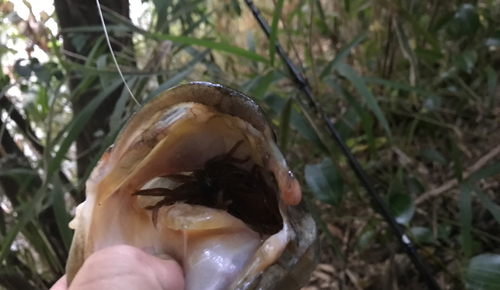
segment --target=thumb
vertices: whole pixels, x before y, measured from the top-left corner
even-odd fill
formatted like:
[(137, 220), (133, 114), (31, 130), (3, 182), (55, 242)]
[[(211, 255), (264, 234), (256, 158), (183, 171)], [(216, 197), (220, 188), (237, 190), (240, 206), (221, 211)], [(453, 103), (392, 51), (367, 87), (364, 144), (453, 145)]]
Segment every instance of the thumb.
[(167, 256), (160, 255), (156, 256), (152, 256), (146, 253), (141, 251), (141, 256), (144, 255), (144, 261), (153, 272), (155, 277), (158, 281), (158, 284), (162, 286), (161, 290), (184, 290), (184, 279), (183, 272), (180, 266), (176, 261), (171, 258)]

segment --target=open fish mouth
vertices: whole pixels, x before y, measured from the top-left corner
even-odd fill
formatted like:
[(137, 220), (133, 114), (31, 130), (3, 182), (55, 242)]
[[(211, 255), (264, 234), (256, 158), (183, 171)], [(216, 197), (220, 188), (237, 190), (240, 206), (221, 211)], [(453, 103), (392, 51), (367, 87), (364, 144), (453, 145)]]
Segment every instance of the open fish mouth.
[(67, 278), (70, 283), (85, 260), (94, 252), (113, 245), (124, 244), (135, 246), (153, 255), (172, 257), (183, 266), (187, 290), (202, 289), (220, 290), (225, 289), (297, 289), (306, 284), (317, 262), (318, 248), (316, 227), (302, 200), (300, 187), (275, 143), (273, 133), (260, 108), (246, 96), (225, 87), (208, 83), (195, 82), (167, 90), (139, 110), (131, 119), (119, 135), (114, 146), (104, 154), (87, 182), (86, 200), (78, 206), (75, 218), (70, 225), (75, 231), (67, 267)]

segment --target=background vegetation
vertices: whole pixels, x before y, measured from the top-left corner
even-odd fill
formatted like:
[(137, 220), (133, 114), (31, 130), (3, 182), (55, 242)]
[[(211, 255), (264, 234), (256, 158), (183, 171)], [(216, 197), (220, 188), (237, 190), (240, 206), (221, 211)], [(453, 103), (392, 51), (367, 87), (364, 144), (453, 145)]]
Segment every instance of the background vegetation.
[[(278, 39), (313, 88), (317, 104), (323, 108), (369, 175), (398, 221), (415, 244), (443, 289), (500, 289), (500, 144), (499, 70), (500, 66), (500, 1), (378, 0), (314, 0), (266, 1), (255, 1), (272, 27), (271, 39)], [(72, 233), (67, 227), (76, 206), (84, 197), (84, 182), (102, 153), (137, 106), (123, 86), (104, 39), (94, 1), (55, 1), (56, 13), (30, 13), (24, 19), (15, 12), (31, 7), (29, 1), (17, 4), (0, 0), (0, 51), (2, 63), (0, 105), (0, 289), (48, 289), (63, 272)], [(324, 128), (320, 118), (308, 109), (288, 73), (242, 0), (144, 0), (137, 4), (143, 12), (136, 22), (129, 21), (128, 0), (102, 1), (113, 46), (127, 81), (140, 104), (176, 84), (199, 80), (225, 84), (248, 94), (264, 108), (276, 128), (280, 146), (300, 180), (321, 232), (322, 257), (307, 289), (426, 289), (424, 284), (381, 217), (371, 206), (369, 198)], [(55, 20), (61, 31), (52, 31), (46, 27)], [(19, 56), (20, 42), (25, 48), (26, 59)]]

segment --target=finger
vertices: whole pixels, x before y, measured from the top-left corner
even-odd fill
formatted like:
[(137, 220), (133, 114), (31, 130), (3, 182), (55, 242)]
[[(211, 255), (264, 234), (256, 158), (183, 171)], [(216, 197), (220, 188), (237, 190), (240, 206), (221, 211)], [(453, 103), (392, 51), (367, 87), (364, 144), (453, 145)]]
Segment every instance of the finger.
[(87, 259), (70, 286), (70, 290), (105, 289), (135, 289), (182, 290), (184, 287), (184, 280), (182, 271), (178, 263), (173, 260), (164, 260), (150, 255), (134, 247), (123, 245), (118, 245), (104, 249), (93, 254)]
[(66, 275), (64, 275), (49, 289), (52, 290), (67, 290), (67, 284)]
[(184, 290), (184, 281), (183, 272), (179, 264), (174, 260), (166, 260), (151, 256), (145, 253), (142, 253), (146, 256), (144, 261), (149, 265), (151, 270), (154, 271), (155, 276), (158, 281), (159, 285), (161, 285), (163, 290)]

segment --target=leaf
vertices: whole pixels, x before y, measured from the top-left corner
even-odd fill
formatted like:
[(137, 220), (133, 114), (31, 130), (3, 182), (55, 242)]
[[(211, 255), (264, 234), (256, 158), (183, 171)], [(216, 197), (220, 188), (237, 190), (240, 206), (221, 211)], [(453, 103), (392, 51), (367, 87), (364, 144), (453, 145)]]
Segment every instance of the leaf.
[(446, 224), (439, 224), (437, 228), (437, 234), (439, 239), (444, 239), (444, 240), (449, 238), (451, 234), (452, 230), (452, 228), (450, 225)]
[[(115, 105), (113, 112), (110, 117), (110, 122), (109, 120), (110, 127), (110, 131), (114, 130), (115, 128), (119, 127), (122, 122), (122, 116), (125, 111), (125, 109), (127, 102), (131, 97), (129, 92), (125, 86), (124, 86), (122, 90), (121, 94)], [(137, 80), (140, 78), (136, 77), (131, 77), (129, 78), (125, 77), (126, 80), (129, 87), (132, 88)]]
[(62, 185), (59, 180), (56, 174), (52, 181), (53, 188), (51, 191), (53, 198), (52, 204), (57, 225), (63, 241), (66, 251), (69, 251), (73, 235), (71, 230), (68, 225), (71, 220), (66, 208), (65, 202), (64, 193), (62, 189)]
[(372, 156), (376, 156), (376, 150), (377, 150), (374, 136), (372, 126), (372, 122), (369, 116), (353, 96), (329, 77), (325, 81), (334, 89), (343, 95), (345, 98), (354, 109), (360, 118), (363, 126), (364, 131), (366, 135), (367, 142), (371, 150)]
[(453, 18), (448, 24), (447, 30), (448, 34), (452, 39), (457, 40), (461, 38), (465, 35), (471, 37), (475, 35), (478, 30), (481, 26), (480, 22), (479, 17), (474, 6), (470, 4), (463, 4), (458, 10), (455, 14)]
[(414, 176), (410, 176), (407, 180), (406, 182), (406, 186), (408, 191), (410, 195), (417, 196), (421, 195), (424, 191), (425, 193), (425, 188), (420, 180)]
[(411, 234), (412, 234), (414, 238), (416, 243), (423, 244), (429, 244), (437, 242), (433, 235), (432, 230), (426, 227), (414, 227), (412, 228), (411, 229)]
[(496, 106), (498, 102), (496, 99), (496, 95), (497, 91), (496, 92), (497, 82), (498, 76), (496, 71), (490, 66), (485, 67), (486, 78), (487, 77), (488, 88), (489, 102), (490, 110), (493, 110)]
[[(248, 50), (254, 53), (255, 53), (255, 47), (254, 36), (252, 30), (249, 29), (247, 32), (247, 40)], [(256, 69), (258, 68), (258, 66), (256, 62), (254, 61), (252, 61), (253, 68)]]
[(438, 151), (434, 149), (430, 148), (423, 148), (418, 154), (418, 155), (427, 160), (431, 162), (436, 162), (442, 165), (446, 165), (448, 163), (445, 157)]
[[(323, 143), (317, 134), (311, 126), (295, 107), (292, 107), (290, 119), (290, 123), (294, 129), (306, 139), (312, 143), (324, 152), (328, 152), (328, 150)], [(282, 98), (275, 94), (269, 94), (264, 98), (264, 102), (277, 114), (281, 113), (285, 105), (286, 100)]]
[[(323, 36), (327, 37), (332, 34), (326, 22), (327, 21), (321, 1), (314, 1), (316, 5), (317, 8), (314, 10), (319, 14), (319, 18), (316, 18), (315, 25), (317, 26), (316, 28), (320, 31)], [(301, 9), (302, 7), (298, 5), (297, 4), (297, 8), (293, 11), (297, 13), (302, 13)], [(291, 15), (289, 15), (289, 24), (291, 20), (292, 20)]]
[(229, 44), (215, 42), (207, 39), (189, 37), (187, 36), (178, 36), (170, 35), (155, 33), (143, 32), (145, 35), (155, 39), (164, 40), (168, 40), (184, 44), (203, 47), (226, 52), (230, 53), (234, 55), (249, 59), (257, 62), (268, 63), (270, 62), (267, 59), (253, 52), (244, 49), (239, 47), (233, 46)]
[(486, 207), (488, 210), (493, 216), (497, 221), (499, 224), (500, 222), (500, 206), (499, 206), (490, 200), (486, 194), (478, 187), (477, 186), (473, 186), (474, 191), (480, 200), (484, 207)]
[(479, 170), (470, 175), (468, 179), (467, 180), (468, 182), (473, 184), (481, 180), (482, 179), (487, 178), (500, 174), (500, 163), (498, 162), (494, 162), (496, 163), (489, 164), (483, 167)]
[(417, 59), (421, 59), (426, 60), (431, 63), (436, 63), (440, 60), (442, 59), (443, 55), (440, 51), (437, 51), (425, 49), (417, 47), (414, 51), (416, 56), (417, 56)]
[(488, 46), (494, 46), (499, 47), (500, 45), (500, 30), (497, 30), (487, 39), (485, 45)]
[(451, 135), (450, 140), (450, 141), (452, 149), (452, 154), (454, 170), (455, 176), (459, 182), (462, 182), (463, 180), (462, 168), (461, 163), (461, 156), (460, 151), (458, 148), (455, 138)]
[(459, 204), (460, 214), (461, 234), (463, 242), (462, 244), (466, 256), (469, 257), (472, 255), (472, 247), (471, 226), (472, 220), (471, 197), (471, 188), (465, 184), (460, 185), (460, 197)]
[(466, 269), (465, 276), (467, 283), (467, 288), (474, 290), (495, 290), (500, 289), (500, 255), (487, 253), (476, 256), (471, 259)]
[(349, 12), (350, 10), (350, 0), (344, 0), (344, 8), (346, 12)]
[(25, 59), (20, 59), (16, 61), (14, 65), (14, 72), (25, 79), (29, 79), (32, 73), (32, 69), (30, 65), (28, 64), (23, 64), (27, 62)]
[(16, 238), (18, 234), (32, 219), (36, 217), (37, 213), (36, 208), (41, 202), (45, 195), (45, 191), (42, 187), (35, 194), (31, 200), (23, 207), (21, 212), (16, 219), (16, 223), (11, 227), (6, 236), (2, 238), (2, 242), (0, 244), (0, 261), (4, 261), (6, 256), (10, 253), (10, 248), (12, 244)]
[(52, 75), (48, 68), (44, 65), (42, 65), (38, 63), (33, 63), (32, 66), (33, 71), (35, 74), (38, 80), (38, 82), (42, 83), (44, 85), (48, 85), (49, 82), (52, 76)]
[(433, 110), (439, 109), (441, 105), (441, 97), (424, 89), (418, 87), (414, 87), (397, 82), (376, 78), (364, 77), (363, 80), (367, 83), (375, 83), (383, 85), (397, 89), (406, 91), (411, 92), (413, 91), (423, 96), (424, 104), (428, 109)]
[(326, 203), (333, 205), (339, 205), (341, 201), (343, 193), (343, 182), (342, 177), (329, 158), (325, 158), (321, 163), (313, 165), (306, 165), (305, 170), (305, 179), (308, 186), (316, 198)]
[(453, 57), (453, 62), (459, 71), (463, 71), (468, 73), (471, 74), (478, 60), (478, 56), (476, 51), (472, 50), (467, 50)]
[(209, 17), (212, 16), (212, 12), (213, 14), (212, 10), (211, 12), (204, 14), (199, 20), (192, 24), (183, 31), (181, 35), (186, 36), (190, 34), (195, 31), (195, 29), (199, 27), (202, 23), (207, 22)]
[(240, 15), (241, 17), (241, 8), (239, 4), (238, 0), (231, 0), (231, 3), (233, 8), (239, 17)]
[(208, 49), (202, 52), (201, 52), (196, 56), (180, 70), (181, 71), (160, 85), (153, 91), (150, 93), (143, 103), (147, 103), (153, 98), (160, 94), (162, 92), (178, 84), (186, 78), (192, 71), (195, 65), (201, 61), (206, 57), (211, 50)]
[(76, 51), (76, 52), (81, 53), (81, 52), (88, 40), (89, 35), (82, 33), (77, 33), (72, 37), (71, 38), (71, 42), (74, 47), (75, 47)]
[(273, 79), (274, 72), (272, 71), (271, 71), (264, 76), (258, 79), (260, 80), (254, 84), (252, 89), (251, 90), (252, 94), (256, 97), (260, 99), (262, 99), (267, 91)]
[(450, 12), (446, 12), (440, 17), (437, 20), (433, 26), (430, 30), (431, 33), (435, 35), (437, 35), (439, 31), (440, 30), (444, 27), (451, 21), (454, 19), (455, 12), (451, 11)]
[(270, 36), (269, 37), (269, 44), (270, 62), (271, 66), (274, 66), (274, 62), (276, 46), (276, 43), (278, 31), (278, 25), (281, 15), (284, 0), (278, 0), (277, 4), (276, 2), (276, 7), (273, 14)]
[(182, 70), (175, 75), (164, 82), (160, 85), (153, 91), (152, 91), (144, 101), (143, 104), (147, 103), (148, 102), (152, 99), (157, 96), (162, 92), (168, 89), (169, 89), (183, 81), (189, 74), (191, 74), (194, 68), (192, 66), (188, 66), (183, 68), (183, 70)]
[(415, 34), (420, 35), (425, 38), (428, 43), (432, 46), (433, 50), (437, 52), (441, 50), (440, 44), (437, 38), (426, 29), (422, 28), (419, 22), (414, 19), (411, 15), (398, 4), (396, 5), (400, 6), (398, 11), (403, 18), (411, 24)]
[(373, 239), (375, 235), (375, 232), (372, 230), (368, 230), (362, 234), (359, 238), (357, 244), (358, 251), (359, 250), (364, 250)]
[(419, 73), (417, 68), (418, 66), (418, 61), (412, 48), (408, 37), (401, 23), (401, 21), (396, 18), (395, 22), (395, 27), (394, 27), (398, 41), (403, 57), (408, 60), (410, 66), (409, 69), (409, 80), (410, 84), (415, 85), (419, 84)]
[(377, 102), (374, 97), (368, 89), (362, 78), (358, 76), (356, 72), (348, 65), (342, 62), (338, 64), (338, 70), (339, 74), (348, 79), (361, 95), (365, 101), (367, 105), (372, 111), (388, 134), (391, 138), (391, 131), (389, 125), (382, 112)]
[(255, 53), (255, 47), (254, 38), (252, 30), (249, 29), (247, 32), (247, 40), (248, 50)]
[(399, 224), (408, 225), (411, 220), (414, 214), (415, 210), (415, 206), (413, 201), (409, 195), (405, 194), (394, 194), (389, 197), (388, 204), (389, 208), (395, 219)]
[(157, 31), (161, 31), (165, 29), (166, 28), (167, 18), (168, 7), (172, 5), (172, 1), (170, 0), (153, 0), (153, 4), (155, 5), (155, 10), (157, 14), (157, 18), (156, 29)]
[(117, 88), (122, 84), (121, 78), (117, 78), (112, 84), (107, 87), (101, 92), (95, 96), (91, 102), (85, 106), (85, 107), (66, 127), (63, 131), (67, 136), (62, 140), (58, 150), (55, 155), (50, 161), (48, 167), (47, 174), (47, 178), (50, 178), (55, 171), (59, 168), (62, 160), (65, 156), (69, 148), (76, 138), (93, 114), (99, 105)]
[(282, 111), (281, 113), (280, 122), (280, 148), (284, 155), (285, 154), (286, 154), (289, 138), (290, 124), (290, 119), (292, 108), (293, 100), (291, 96), (289, 96), (286, 101)]
[(5, 236), (6, 234), (7, 226), (6, 228), (5, 213), (4, 211), (1, 207), (0, 209), (0, 234), (1, 236)]
[(335, 124), (340, 135), (343, 139), (347, 139), (353, 128), (358, 124), (360, 119), (358, 114), (354, 108), (350, 107), (345, 114), (342, 115), (340, 120)]
[(353, 47), (357, 46), (358, 44), (366, 38), (367, 34), (366, 32), (363, 32), (357, 36), (353, 41), (339, 51), (333, 60), (324, 67), (320, 75), (320, 78), (323, 78), (329, 74), (332, 70), (333, 69), (335, 70), (337, 65), (344, 60), (351, 51)]
[(115, 128), (108, 133), (106, 137), (103, 141), (101, 147), (98, 152), (96, 152), (94, 156), (91, 160), (84, 174), (80, 180), (84, 182), (87, 180), (91, 173), (93, 169), (97, 164), (101, 157), (108, 148), (113, 144), (116, 139), (117, 136), (126, 122), (122, 122), (119, 127)]

